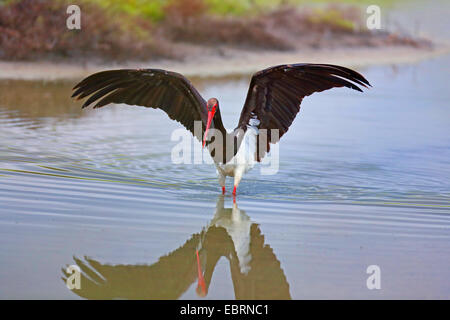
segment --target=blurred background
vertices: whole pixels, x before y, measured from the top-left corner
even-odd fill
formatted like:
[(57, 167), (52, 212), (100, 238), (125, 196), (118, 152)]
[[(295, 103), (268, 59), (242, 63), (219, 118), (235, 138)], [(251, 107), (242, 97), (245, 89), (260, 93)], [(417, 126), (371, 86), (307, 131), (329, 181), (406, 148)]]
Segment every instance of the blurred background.
[[(426, 46), (431, 44), (419, 37), (421, 31), (420, 20), (417, 16), (411, 22), (415, 28), (390, 20), (391, 11), (396, 8), (397, 1), (382, 0), (376, 3), (382, 14), (382, 30), (367, 30), (366, 21), (369, 15), (365, 10), (373, 2), (344, 0), (339, 1), (265, 0), (155, 0), (151, 1), (139, 0), (126, 1), (114, 0), (80, 0), (75, 3), (64, 0), (11, 0), (2, 2), (0, 9), (0, 59), (16, 60), (63, 59), (91, 60), (95, 58), (105, 61), (145, 60), (165, 58), (181, 59), (206, 52), (225, 55), (230, 48), (258, 51), (265, 50), (289, 51), (295, 49), (353, 47), (376, 47), (389, 45)], [(65, 25), (70, 14), (65, 14), (67, 7), (72, 4), (79, 5), (81, 18), (81, 29), (70, 32)], [(418, 2), (417, 7), (423, 6), (426, 2)], [(409, 1), (399, 1), (406, 5)]]

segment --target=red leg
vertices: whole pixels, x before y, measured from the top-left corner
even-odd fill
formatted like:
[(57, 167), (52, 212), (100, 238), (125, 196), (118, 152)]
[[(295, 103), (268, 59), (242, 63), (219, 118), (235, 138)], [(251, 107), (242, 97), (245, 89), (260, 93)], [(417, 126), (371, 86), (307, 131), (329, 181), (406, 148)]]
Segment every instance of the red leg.
[(236, 195), (236, 191), (237, 187), (235, 186), (234, 185), (233, 193), (234, 197)]
[(225, 186), (222, 186), (222, 194), (225, 194), (226, 190), (225, 191)]

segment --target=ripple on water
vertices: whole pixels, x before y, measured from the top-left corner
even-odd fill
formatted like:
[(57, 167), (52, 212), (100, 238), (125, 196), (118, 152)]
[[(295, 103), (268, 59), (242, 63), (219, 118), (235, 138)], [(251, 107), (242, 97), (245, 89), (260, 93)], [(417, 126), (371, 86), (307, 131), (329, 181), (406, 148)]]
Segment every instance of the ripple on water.
[[(425, 280), (419, 283), (426, 287), (430, 280), (444, 292), (439, 283), (428, 277), (429, 270), (446, 278), (448, 273), (441, 262), (448, 250), (450, 218), (449, 114), (445, 99), (437, 98), (424, 110), (419, 98), (425, 96), (430, 99), (429, 90), (439, 90), (440, 74), (428, 76), (439, 84), (415, 81), (408, 70), (393, 77), (384, 67), (366, 71), (375, 88), (364, 96), (338, 90), (324, 93), (304, 100), (301, 113), (280, 144), (280, 166), (277, 175), (263, 176), (257, 167), (245, 177), (238, 190), (237, 203), (261, 229), (269, 246), (277, 255), (291, 285), (293, 297), (302, 297), (303, 283), (296, 283), (297, 278), (306, 283), (319, 270), (324, 272), (321, 278), (345, 288), (354, 276), (349, 271), (371, 259), (408, 268), (419, 263), (431, 263), (415, 272)], [(171, 148), (178, 142), (170, 140), (172, 131), (180, 127), (160, 112), (143, 108), (117, 106), (81, 111), (78, 104), (67, 101), (72, 83), (33, 84), (19, 82), (0, 85), (0, 182), (0, 227), (8, 235), (2, 243), (9, 255), (4, 260), (22, 260), (31, 255), (20, 243), (21, 239), (40, 244), (39, 248), (52, 248), (53, 252), (63, 253), (66, 264), (74, 253), (104, 255), (112, 259), (158, 259), (201, 231), (213, 219), (220, 192), (213, 165), (176, 164), (171, 163)], [(205, 85), (205, 96), (222, 94), (224, 123), (231, 128), (245, 98), (247, 81), (232, 81), (227, 86)], [(71, 236), (82, 244), (70, 246), (64, 239)], [(44, 105), (40, 106), (42, 87), (47, 92)], [(228, 192), (224, 200), (231, 208), (232, 199)], [(28, 91), (31, 99), (17, 97)], [(228, 179), (227, 190), (232, 190), (232, 182)], [(435, 69), (418, 67), (420, 72)], [(366, 246), (372, 256), (364, 256)], [(318, 297), (324, 297), (324, 291), (319, 290)], [(352, 289), (366, 297), (367, 293)]]

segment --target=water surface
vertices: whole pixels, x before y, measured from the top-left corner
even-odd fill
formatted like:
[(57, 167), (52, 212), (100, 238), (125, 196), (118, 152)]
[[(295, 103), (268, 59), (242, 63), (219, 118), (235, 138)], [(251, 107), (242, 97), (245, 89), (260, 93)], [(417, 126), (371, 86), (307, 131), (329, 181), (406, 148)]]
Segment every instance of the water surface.
[[(178, 142), (170, 140), (172, 132), (180, 126), (160, 111), (137, 107), (117, 105), (95, 110), (80, 110), (80, 103), (68, 100), (73, 82), (1, 81), (0, 90), (0, 298), (126, 298), (215, 299), (294, 298), (450, 298), (449, 275), (450, 231), (450, 118), (448, 80), (450, 57), (446, 56), (414, 65), (373, 67), (360, 70), (374, 86), (363, 94), (347, 89), (335, 89), (305, 98), (299, 115), (280, 143), (280, 166), (277, 175), (261, 175), (258, 166), (243, 178), (235, 206), (229, 194), (222, 198), (213, 165), (171, 164), (171, 150)], [(248, 78), (230, 79), (193, 79), (203, 96), (219, 98), (225, 127), (235, 128), (248, 86)], [(79, 265), (83, 273), (80, 290), (69, 291), (64, 282), (66, 265)], [(369, 290), (366, 285), (368, 265), (378, 265), (382, 271), (381, 290)], [(197, 249), (207, 285), (207, 293), (197, 288)], [(229, 179), (227, 189), (233, 188)]]

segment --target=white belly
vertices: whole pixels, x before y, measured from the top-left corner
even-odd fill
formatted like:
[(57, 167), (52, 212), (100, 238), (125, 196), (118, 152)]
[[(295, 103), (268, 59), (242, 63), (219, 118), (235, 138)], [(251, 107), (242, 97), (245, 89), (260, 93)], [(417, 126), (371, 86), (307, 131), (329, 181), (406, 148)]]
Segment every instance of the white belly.
[(235, 156), (226, 163), (215, 163), (219, 175), (226, 176), (232, 176), (241, 175), (245, 173), (250, 170), (254, 166), (256, 161), (255, 157), (257, 149), (257, 141), (258, 129), (254, 126), (248, 126), (241, 144), (238, 151)]
[(236, 204), (234, 203), (231, 216), (225, 215), (227, 211), (223, 209), (217, 211), (216, 215), (210, 224), (219, 227), (223, 227), (231, 238), (233, 242), (236, 254), (238, 259), (241, 274), (248, 274), (251, 268), (250, 264), (252, 257), (250, 252), (251, 232), (250, 234), (252, 222), (245, 212), (238, 209)]

